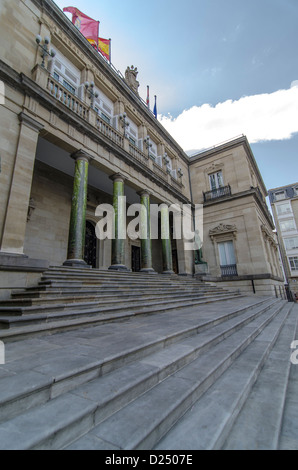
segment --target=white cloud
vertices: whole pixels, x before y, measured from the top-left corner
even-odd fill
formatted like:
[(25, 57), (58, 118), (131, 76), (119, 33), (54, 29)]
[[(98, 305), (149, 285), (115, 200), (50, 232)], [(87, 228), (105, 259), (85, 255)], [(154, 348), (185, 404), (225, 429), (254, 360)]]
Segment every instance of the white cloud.
[(236, 101), (228, 100), (215, 106), (204, 104), (199, 107), (195, 106), (183, 112), (177, 117), (158, 115), (159, 120), (168, 131), (184, 150), (207, 148), (242, 134), (246, 135), (250, 143), (265, 141), (290, 139), (294, 133), (298, 132), (298, 81), (293, 81), (290, 89), (277, 91), (270, 94), (262, 94), (243, 97)]

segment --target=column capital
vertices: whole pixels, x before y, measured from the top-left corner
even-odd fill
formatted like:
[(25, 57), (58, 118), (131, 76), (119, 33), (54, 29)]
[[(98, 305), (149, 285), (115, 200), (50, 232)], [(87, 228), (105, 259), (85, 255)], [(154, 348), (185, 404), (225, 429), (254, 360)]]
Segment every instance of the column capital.
[(126, 183), (124, 182), (128, 179), (125, 176), (120, 173), (118, 173), (111, 175), (109, 178), (114, 182), (119, 182)]
[(73, 158), (75, 160), (84, 160), (88, 162), (88, 163), (95, 158), (91, 156), (91, 155), (84, 151), (84, 150), (81, 149), (71, 154), (71, 158)]
[(139, 195), (141, 197), (149, 197), (153, 194), (148, 190), (147, 189), (143, 189), (139, 191), (138, 190), (137, 195)]

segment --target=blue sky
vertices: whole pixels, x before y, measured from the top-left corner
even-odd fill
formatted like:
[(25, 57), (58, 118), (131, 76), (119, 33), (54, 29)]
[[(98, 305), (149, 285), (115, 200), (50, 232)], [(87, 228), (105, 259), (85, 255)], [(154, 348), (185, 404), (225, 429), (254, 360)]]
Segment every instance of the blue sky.
[(169, 131), (185, 151), (193, 151), (209, 147), (242, 134), (247, 135), (267, 189), (298, 182), (298, 0), (183, 0), (152, 0), (148, 2), (137, 0), (55, 0), (59, 8), (73, 6), (100, 22), (100, 36), (112, 39), (112, 64), (124, 74), (126, 67), (130, 65), (138, 66), (141, 98), (146, 99), (146, 89), (149, 84), (151, 109), (157, 94), (158, 118)]

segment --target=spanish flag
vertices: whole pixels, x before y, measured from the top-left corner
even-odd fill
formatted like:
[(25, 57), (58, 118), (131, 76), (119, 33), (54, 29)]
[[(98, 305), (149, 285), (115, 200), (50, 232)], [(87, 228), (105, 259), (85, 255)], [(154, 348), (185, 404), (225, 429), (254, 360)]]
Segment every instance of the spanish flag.
[(93, 46), (96, 50), (98, 46), (98, 50), (110, 63), (111, 61), (111, 39), (98, 38), (98, 43), (91, 39), (88, 39), (88, 40), (92, 46)]

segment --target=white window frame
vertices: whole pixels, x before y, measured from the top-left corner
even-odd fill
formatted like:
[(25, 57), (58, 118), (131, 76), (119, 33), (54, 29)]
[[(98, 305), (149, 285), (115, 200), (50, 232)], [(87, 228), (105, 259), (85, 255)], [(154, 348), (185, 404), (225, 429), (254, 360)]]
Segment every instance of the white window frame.
[(291, 271), (298, 271), (298, 256), (290, 256), (292, 257), (288, 257), (289, 264)]
[[(298, 235), (293, 237), (284, 239), (284, 243), (286, 251), (289, 251), (297, 249), (298, 251)], [(294, 246), (291, 246), (292, 245)]]
[(218, 171), (209, 175), (209, 181), (211, 190), (214, 191), (217, 189), (224, 187), (223, 174), (221, 169), (220, 171)]
[[(291, 205), (289, 201), (285, 202), (286, 203), (276, 205), (276, 208), (278, 216), (282, 216), (284, 215), (291, 214), (292, 212), (292, 210)], [(287, 209), (285, 210), (281, 210), (283, 207)]]
[(281, 190), (283, 191), (278, 191), (274, 193), (275, 199), (277, 201), (283, 200), (286, 199), (286, 195), (285, 190)]
[[(279, 222), (281, 231), (284, 232), (288, 232), (296, 230), (296, 226), (295, 221), (292, 217), (292, 219), (289, 219), (283, 220)], [(283, 228), (282, 226), (288, 222), (292, 222), (293, 223), (293, 227), (291, 228)]]

